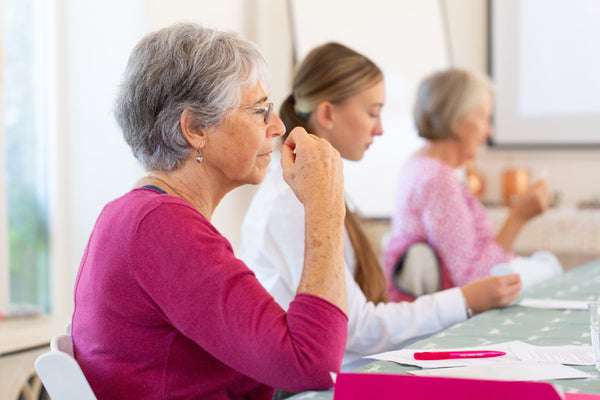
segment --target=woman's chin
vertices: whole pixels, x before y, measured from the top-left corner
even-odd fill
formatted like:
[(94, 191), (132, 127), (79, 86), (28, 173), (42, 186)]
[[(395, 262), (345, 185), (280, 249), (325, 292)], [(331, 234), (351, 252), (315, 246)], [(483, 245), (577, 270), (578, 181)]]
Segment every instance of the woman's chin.
[(354, 154), (349, 154), (345, 156), (343, 156), (341, 157), (349, 161), (355, 161), (353, 162), (361, 161), (363, 158), (365, 153), (363, 150), (362, 152), (358, 152)]
[(266, 175), (266, 168), (260, 168), (252, 173), (246, 178), (245, 182), (246, 184), (255, 185), (261, 184)]

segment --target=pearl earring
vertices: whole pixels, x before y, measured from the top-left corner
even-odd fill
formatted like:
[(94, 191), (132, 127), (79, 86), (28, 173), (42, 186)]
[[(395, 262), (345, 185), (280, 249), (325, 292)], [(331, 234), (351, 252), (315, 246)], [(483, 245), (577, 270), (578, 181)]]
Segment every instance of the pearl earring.
[(203, 161), (203, 157), (202, 157), (200, 149), (197, 150), (197, 155), (196, 160), (198, 163), (202, 163)]

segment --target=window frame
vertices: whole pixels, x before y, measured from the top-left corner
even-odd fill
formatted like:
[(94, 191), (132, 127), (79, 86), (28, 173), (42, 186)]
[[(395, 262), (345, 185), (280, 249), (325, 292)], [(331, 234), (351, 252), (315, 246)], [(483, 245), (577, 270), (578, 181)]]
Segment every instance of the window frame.
[[(10, 296), (9, 287), (10, 278), (9, 274), (8, 237), (7, 193), (7, 190), (0, 190), (0, 310), (5, 308), (8, 304)], [(0, 154), (4, 155), (6, 151), (5, 141), (4, 118), (4, 61), (3, 30), (0, 28), (0, 88), (3, 88), (0, 91)], [(7, 188), (6, 173), (6, 169), (3, 164), (0, 168), (0, 187)], [(0, 0), (0, 15), (2, 15), (3, 7), (2, 1)]]
[[(43, 150), (46, 161), (48, 238), (48, 276), (50, 313), (56, 315), (65, 315), (71, 308), (72, 301), (67, 293), (72, 293), (72, 287), (65, 283), (64, 276), (67, 270), (68, 258), (69, 221), (68, 216), (68, 178), (66, 116), (65, 108), (66, 98), (65, 44), (66, 30), (63, 23), (65, 19), (66, 0), (36, 0), (35, 19), (38, 23), (37, 34), (40, 39), (38, 56), (40, 60), (35, 67), (37, 83), (43, 82), (42, 100), (35, 103), (35, 111), (40, 117), (40, 122), (44, 127), (44, 135)], [(10, 275), (8, 233), (8, 215), (7, 190), (0, 190), (0, 310), (8, 306), (10, 299)], [(4, 93), (0, 90), (0, 154), (4, 156), (6, 149), (6, 142), (4, 126)], [(2, 29), (0, 29), (0, 86), (4, 81), (4, 55)], [(6, 164), (0, 163), (0, 187), (7, 188)], [(0, 14), (4, 3), (0, 0)]]

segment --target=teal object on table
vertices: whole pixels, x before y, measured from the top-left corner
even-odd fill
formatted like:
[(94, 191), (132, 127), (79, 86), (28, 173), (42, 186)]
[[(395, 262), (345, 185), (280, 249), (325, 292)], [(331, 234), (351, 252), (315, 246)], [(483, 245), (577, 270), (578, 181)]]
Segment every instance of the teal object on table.
[[(529, 308), (512, 305), (503, 309), (487, 311), (430, 337), (406, 347), (417, 349), (432, 349), (482, 346), (515, 340), (519, 340), (533, 345), (546, 346), (591, 345), (588, 310), (562, 310)], [(527, 298), (590, 301), (598, 300), (600, 293), (600, 259), (567, 272), (563, 275), (541, 283), (523, 292), (522, 297)], [(591, 375), (592, 378), (578, 379), (552, 380), (548, 381), (564, 392), (596, 394), (600, 394), (600, 372), (593, 366), (573, 366)], [(401, 374), (420, 368), (383, 361), (376, 361), (360, 368), (355, 372)], [(333, 400), (333, 390), (305, 392), (295, 395), (289, 399)]]

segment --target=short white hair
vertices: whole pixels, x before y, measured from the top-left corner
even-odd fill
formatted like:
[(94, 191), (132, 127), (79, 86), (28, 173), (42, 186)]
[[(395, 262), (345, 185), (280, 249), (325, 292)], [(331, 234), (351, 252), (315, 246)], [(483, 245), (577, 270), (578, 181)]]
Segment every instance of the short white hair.
[(204, 128), (216, 125), (222, 120), (228, 109), (239, 106), (242, 88), (260, 84), (267, 90), (267, 65), (264, 57), (256, 45), (241, 38), (236, 34), (218, 31), (190, 23), (181, 23), (151, 33), (142, 39), (132, 51), (116, 101), (115, 116), (123, 132), (124, 137), (136, 157), (147, 170), (155, 169), (167, 171), (177, 169), (190, 153), (191, 147), (181, 131), (180, 116), (184, 110), (189, 110), (198, 128)]
[(454, 127), (458, 120), (481, 104), (484, 98), (484, 94), (488, 93), (493, 96), (494, 89), (489, 77), (465, 70), (459, 69), (449, 69), (432, 74), (425, 78), (418, 87), (417, 94), (413, 111), (414, 120), (419, 136), (429, 140), (443, 140), (454, 136)]

